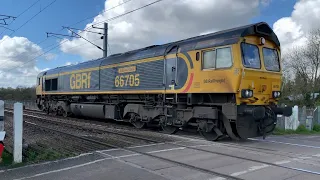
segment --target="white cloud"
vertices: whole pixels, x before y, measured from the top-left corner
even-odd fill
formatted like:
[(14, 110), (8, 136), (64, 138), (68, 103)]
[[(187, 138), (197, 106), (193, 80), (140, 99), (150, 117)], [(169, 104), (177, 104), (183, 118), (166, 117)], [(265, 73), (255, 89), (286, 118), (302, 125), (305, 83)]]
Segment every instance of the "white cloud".
[(290, 17), (284, 17), (280, 19), (274, 23), (273, 28), (275, 32), (278, 36), (280, 40), (283, 52), (285, 52), (290, 48), (303, 45), (307, 42), (305, 37), (307, 33), (314, 29), (320, 28), (320, 0), (299, 0), (295, 5), (292, 13)]
[[(242, 25), (250, 23), (250, 20), (258, 14), (260, 0), (204, 0), (200, 2), (199, 0), (177, 0), (173, 1), (163, 1), (132, 13), (110, 22), (109, 23), (109, 36), (108, 38), (112, 54), (135, 49), (155, 44), (163, 43), (199, 35), (203, 33), (211, 32)], [(61, 50), (66, 53), (78, 54), (87, 59), (92, 59), (102, 57), (102, 51), (82, 39), (72, 39), (61, 45)], [(106, 20), (155, 1), (153, 0), (136, 0), (104, 13), (95, 17), (92, 23), (87, 24), (86, 27), (91, 27), (92, 24)], [(101, 35), (85, 32), (80, 34), (102, 47), (102, 40), (99, 39)], [(105, 9), (108, 9), (121, 3), (125, 0), (107, 0), (105, 3)], [(90, 30), (99, 31), (96, 28)], [(76, 49), (72, 47), (77, 46)]]
[[(0, 46), (0, 87), (15, 87), (19, 85), (22, 86), (31, 86), (36, 84), (36, 78), (37, 74), (41, 71), (36, 66), (36, 62), (34, 58), (42, 53), (42, 48), (35, 44), (24, 37), (10, 37), (4, 36), (2, 40)], [(3, 39), (7, 39), (4, 42)]]
[(45, 59), (48, 60), (52, 60), (56, 58), (58, 56), (56, 54), (50, 53), (46, 53), (44, 56)]

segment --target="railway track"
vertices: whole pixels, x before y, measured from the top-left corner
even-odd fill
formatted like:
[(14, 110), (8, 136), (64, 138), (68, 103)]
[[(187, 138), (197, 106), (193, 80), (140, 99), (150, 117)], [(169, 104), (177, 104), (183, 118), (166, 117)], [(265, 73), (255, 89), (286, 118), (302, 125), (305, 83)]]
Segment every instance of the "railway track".
[[(42, 118), (41, 119), (48, 122), (56, 122), (62, 124), (66, 126), (75, 127), (86, 129), (93, 129), (100, 132), (105, 133), (111, 133), (127, 137), (135, 138), (147, 141), (154, 143), (165, 143), (168, 141), (161, 141), (140, 136), (130, 134), (122, 132), (123, 130), (121, 125), (121, 129), (113, 128), (115, 127), (109, 128), (105, 128), (101, 129), (101, 126), (102, 128), (104, 124), (100, 125), (101, 124), (95, 124), (89, 123), (85, 120), (86, 121), (82, 121), (82, 124), (76, 124), (74, 123), (79, 123), (78, 120), (80, 119), (72, 118), (71, 118), (66, 121), (57, 121), (53, 119), (47, 120), (46, 116), (49, 116), (47, 114), (40, 111), (34, 110), (25, 110), (28, 112), (34, 113), (38, 113), (45, 116)], [(266, 148), (255, 147), (249, 146), (244, 145), (237, 142), (236, 143), (232, 142), (233, 143), (223, 142), (216, 142), (216, 144), (222, 145), (224, 146), (236, 148), (240, 148), (246, 150), (252, 150), (260, 152), (274, 155), (285, 156), (289, 158), (294, 158), (297, 154), (293, 152), (289, 152), (287, 151), (285, 152), (281, 151), (281, 152)], [(181, 136), (184, 137), (190, 137), (194, 139), (198, 139), (200, 141), (206, 141), (200, 138), (197, 138), (197, 136), (188, 135), (186, 136)], [(138, 132), (145, 132), (143, 131), (149, 132), (153, 132), (155, 131), (145, 130), (135, 129), (137, 133)], [(56, 119), (65, 120), (65, 118), (60, 118), (55, 116), (51, 116)], [(301, 154), (298, 155), (302, 156), (306, 156), (307, 155)]]
[[(114, 134), (130, 138), (134, 138), (152, 143), (163, 143), (175, 145), (181, 147), (195, 150), (212, 154), (226, 156), (234, 158), (248, 161), (252, 162), (261, 163), (265, 165), (270, 166), (288, 169), (296, 171), (318, 175), (320, 175), (320, 172), (312, 171), (305, 169), (298, 168), (279, 164), (272, 163), (251, 158), (239, 156), (237, 155), (219, 152), (214, 152), (209, 150), (203, 149), (196, 147), (188, 146), (177, 142), (173, 142), (162, 140), (157, 140), (139, 136), (130, 134), (123, 132), (117, 132), (113, 130), (101, 129), (101, 126), (92, 127), (85, 127), (78, 124), (72, 124), (72, 122), (66, 122), (55, 120), (49, 120), (44, 117), (38, 117), (34, 115), (25, 115), (25, 116), (34, 118), (36, 117), (48, 122), (60, 123), (62, 125), (67, 126), (71, 126), (79, 128), (85, 128), (94, 130), (100, 132)], [(131, 148), (117, 146), (100, 142), (92, 141), (101, 145), (105, 145), (106, 147), (119, 148), (131, 151), (137, 153), (154, 157), (163, 160), (169, 160), (164, 158), (149, 154), (145, 154), (145, 153), (135, 150)], [(261, 148), (259, 152), (266, 153), (280, 156), (284, 156), (284, 153), (265, 152), (269, 150)], [(205, 172), (225, 177), (217, 172), (208, 172), (208, 170), (200, 169), (196, 169)], [(223, 146), (237, 148), (237, 146), (231, 144), (215, 143)], [(254, 151), (258, 150), (251, 147), (240, 146), (240, 148)], [(187, 167), (195, 169), (198, 167), (191, 167), (189, 164)], [(285, 155), (286, 157), (293, 158), (293, 156)], [(87, 138), (84, 138), (84, 140), (91, 141)], [(91, 125), (88, 122), (87, 125)], [(178, 164), (181, 165), (183, 164)]]
[[(225, 178), (229, 179), (240, 180), (242, 179), (240, 178), (239, 178), (225, 174), (199, 167), (173, 160), (166, 158), (160, 157), (152, 154), (139, 151), (132, 148), (128, 147), (121, 146), (105, 142), (98, 141), (91, 138), (79, 136), (74, 134), (44, 126), (33, 122), (28, 121), (24, 121), (26, 124), (34, 126), (38, 128), (44, 129), (50, 131), (58, 133), (74, 138), (76, 138), (92, 143), (105, 146), (108, 149), (112, 148), (117, 149), (121, 149), (132, 152), (137, 153), (158, 159), (164, 161), (184, 167), (196, 170), (202, 172)], [(155, 140), (143, 137), (117, 132), (107, 131), (109, 130), (94, 129), (100, 132), (104, 132), (116, 134), (122, 136), (128, 137), (151, 142), (155, 143), (159, 143), (160, 141)], [(61, 125), (65, 125), (70, 126), (71, 124), (65, 122), (61, 122), (54, 120), (52, 121), (47, 119), (43, 117), (38, 117), (34, 115), (32, 115), (24, 114), (24, 117), (31, 118), (38, 118), (45, 121), (49, 122), (50, 121), (54, 123), (60, 123)], [(7, 112), (12, 113), (12, 111), (6, 110)]]
[[(139, 136), (121, 132), (123, 129), (110, 128), (110, 130), (106, 129), (101, 129), (101, 125), (97, 124), (94, 124), (82, 121), (84, 123), (76, 125), (74, 123), (79, 119), (73, 118), (71, 118), (64, 122), (60, 122), (58, 123), (62, 123), (67, 126), (78, 126), (78, 128), (85, 128), (90, 129), (94, 128), (97, 131), (107, 133), (112, 133), (123, 136), (128, 137), (135, 138), (147, 141), (154, 143), (160, 143), (158, 142), (165, 143), (169, 141), (161, 141), (144, 137)], [(216, 142), (217, 144), (222, 145), (227, 147), (238, 148), (245, 150), (255, 151), (272, 155), (276, 155), (283, 156), (290, 158), (294, 158), (298, 155), (301, 156), (306, 156), (308, 155), (302, 154), (298, 154), (293, 152), (289, 152), (277, 151), (271, 149), (265, 148), (248, 146), (241, 144), (237, 142), (237, 143), (220, 142)], [(47, 114), (40, 111), (34, 110), (27, 110), (27, 112), (36, 113), (38, 113), (45, 116)], [(190, 137), (198, 139), (200, 141), (206, 141), (196, 136), (187, 136), (185, 137)], [(153, 131), (147, 130), (143, 130), (135, 129), (136, 131), (140, 131), (155, 132)], [(45, 118), (43, 118), (43, 120), (48, 121), (56, 121), (54, 120), (49, 120)], [(55, 118), (59, 119), (60, 118), (54, 117)], [(181, 136), (184, 137), (186, 136)]]
[[(83, 143), (78, 143), (82, 146), (72, 145), (73, 148), (68, 147), (58, 146), (59, 149), (63, 149), (68, 151), (67, 152), (71, 153), (75, 151), (76, 148), (77, 151), (81, 150), (80, 151), (86, 150), (87, 151), (93, 151), (99, 149), (113, 148), (114, 147), (107, 146), (99, 141), (84, 137), (75, 135), (71, 133), (66, 133), (68, 132), (61, 131), (44, 126), (33, 123), (34, 122), (25, 121), (24, 123), (29, 126), (33, 126), (33, 127), (42, 129), (43, 130), (50, 131), (54, 133), (58, 133), (59, 135), (63, 135), (67, 136), (75, 141), (81, 140), (82, 142)], [(46, 140), (49, 141), (51, 140)], [(56, 147), (56, 144), (55, 145)]]
[[(113, 134), (125, 137), (136, 139), (143, 141), (154, 143), (155, 143), (159, 142), (154, 138), (156, 137), (149, 138), (135, 134), (131, 134), (122, 132), (120, 131), (124, 129), (118, 129), (113, 127), (111, 128), (106, 128), (102, 125), (96, 124), (92, 124), (87, 122), (81, 121), (83, 122), (76, 121), (75, 118), (66, 120), (65, 118), (53, 117), (52, 119), (48, 119), (48, 115), (40, 113), (39, 115), (29, 114), (24, 113), (24, 116), (30, 118), (38, 119), (42, 121), (42, 122), (46, 122), (52, 124), (57, 123), (55, 124), (63, 125), (63, 126), (75, 129), (85, 130), (90, 131), (94, 131), (97, 133), (104, 133)], [(143, 130), (137, 130), (137, 132), (143, 132), (145, 131)], [(155, 133), (151, 131), (146, 131), (144, 132), (150, 133), (150, 132)], [(12, 110), (7, 110), (7, 112), (11, 112), (12, 114)], [(133, 130), (129, 128), (128, 128), (127, 130)], [(167, 138), (168, 140), (172, 138)], [(31, 112), (34, 113), (34, 111)]]

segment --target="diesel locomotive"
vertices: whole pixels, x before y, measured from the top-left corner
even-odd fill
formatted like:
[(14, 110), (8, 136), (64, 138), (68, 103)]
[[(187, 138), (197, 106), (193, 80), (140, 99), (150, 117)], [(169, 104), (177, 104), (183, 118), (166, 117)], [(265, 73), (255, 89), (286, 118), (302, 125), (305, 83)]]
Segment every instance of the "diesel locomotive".
[(281, 94), (281, 80), (282, 76), (280, 58), (280, 43), (276, 35), (267, 23), (261, 22), (244, 26), (195, 37), (161, 45), (155, 45), (86, 62), (57, 68), (42, 72), (37, 77), (37, 86), (36, 91), (38, 108), (46, 112), (63, 116), (80, 116), (130, 122), (137, 128), (142, 128), (149, 125), (160, 125), (164, 132), (172, 134), (179, 130), (188, 128), (195, 129), (205, 138), (212, 141), (228, 136), (235, 140), (261, 136), (265, 137), (273, 131), (276, 125), (278, 114), (291, 117), (292, 107), (279, 107), (277, 103)]

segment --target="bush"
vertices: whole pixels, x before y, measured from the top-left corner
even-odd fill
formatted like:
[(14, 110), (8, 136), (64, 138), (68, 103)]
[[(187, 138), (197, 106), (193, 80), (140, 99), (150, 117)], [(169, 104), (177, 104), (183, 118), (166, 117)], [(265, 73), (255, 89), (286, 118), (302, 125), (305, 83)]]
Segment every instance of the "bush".
[(314, 124), (313, 129), (313, 131), (318, 132), (320, 132), (320, 124)]
[(304, 126), (306, 125), (299, 125), (297, 129), (296, 130), (297, 133), (307, 133), (310, 131)]

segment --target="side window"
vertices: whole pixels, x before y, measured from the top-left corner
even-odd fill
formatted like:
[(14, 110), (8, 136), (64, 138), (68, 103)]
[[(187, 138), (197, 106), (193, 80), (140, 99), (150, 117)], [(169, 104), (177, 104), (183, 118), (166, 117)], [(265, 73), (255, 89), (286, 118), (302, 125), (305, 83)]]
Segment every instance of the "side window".
[(232, 66), (232, 54), (231, 49), (230, 47), (227, 47), (223, 48), (218, 48), (215, 50), (211, 51), (207, 51), (203, 52), (203, 62), (202, 69), (210, 69), (228, 68)]
[(53, 79), (45, 80), (45, 91), (57, 91), (58, 89), (58, 79), (57, 78)]
[(45, 91), (50, 91), (51, 89), (51, 80), (45, 80)]
[(54, 79), (52, 79), (51, 86), (51, 90), (54, 91), (58, 90), (58, 79), (56, 78)]
[(231, 48), (229, 47), (225, 48), (220, 48), (216, 50), (216, 68), (227, 68), (232, 66), (232, 59)]
[(39, 86), (41, 81), (39, 77), (38, 79), (38, 84)]
[(203, 53), (203, 65), (202, 69), (206, 69), (215, 68), (215, 60), (216, 54), (214, 50), (212, 51), (207, 51)]

